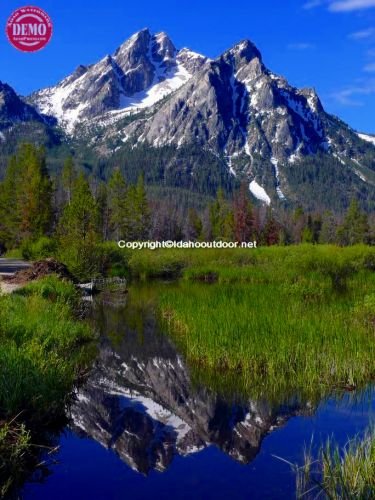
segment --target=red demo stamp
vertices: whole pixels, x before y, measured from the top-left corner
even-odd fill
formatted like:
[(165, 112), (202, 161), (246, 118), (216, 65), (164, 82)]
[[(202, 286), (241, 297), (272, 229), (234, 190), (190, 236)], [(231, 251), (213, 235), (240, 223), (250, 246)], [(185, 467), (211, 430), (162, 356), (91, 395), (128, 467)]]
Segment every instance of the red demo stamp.
[(45, 47), (51, 39), (53, 28), (52, 22), (48, 14), (38, 7), (32, 6), (27, 6), (19, 8), (12, 13), (7, 22), (6, 27), (6, 33), (9, 41), (16, 49), (26, 52), (35, 52)]

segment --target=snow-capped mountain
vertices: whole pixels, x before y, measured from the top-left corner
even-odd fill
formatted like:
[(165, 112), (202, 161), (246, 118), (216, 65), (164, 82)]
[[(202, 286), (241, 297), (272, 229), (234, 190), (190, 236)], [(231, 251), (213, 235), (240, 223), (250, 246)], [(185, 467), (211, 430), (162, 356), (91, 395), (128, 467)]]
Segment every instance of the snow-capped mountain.
[(109, 112), (114, 112), (117, 118), (143, 108), (148, 108), (179, 88), (191, 78), (193, 73), (206, 62), (206, 58), (187, 49), (177, 50), (167, 35), (163, 32), (153, 35), (147, 28), (134, 35), (117, 49), (113, 55), (107, 55), (97, 63), (89, 66), (79, 66), (74, 73), (63, 80), (56, 86), (44, 89), (33, 94), (30, 99), (42, 112), (53, 116), (71, 133), (80, 121), (104, 115)]
[(190, 81), (159, 108), (151, 120), (144, 122), (134, 122), (127, 132), (134, 130), (141, 141), (146, 141), (156, 146), (174, 143), (178, 145), (189, 142), (198, 142), (202, 145), (207, 145), (217, 152), (226, 151), (229, 156), (236, 156), (243, 152), (251, 159), (252, 154), (266, 154), (270, 157), (293, 159), (295, 155), (316, 152), (320, 147), (325, 148), (327, 140), (320, 116), (322, 106), (315, 92), (309, 88), (300, 91), (289, 86), (285, 80), (269, 72), (263, 64), (260, 53), (250, 41), (244, 41), (228, 51), (217, 60), (208, 62)]
[(266, 68), (259, 51), (248, 39), (239, 43), (215, 60), (210, 60), (187, 49), (177, 50), (165, 33), (152, 34), (147, 28), (133, 35), (111, 55), (90, 66), (81, 66), (56, 86), (34, 93), (29, 99), (42, 113), (54, 116), (70, 135), (87, 134), (91, 145), (103, 154), (110, 154), (127, 144), (155, 147), (169, 146), (177, 148), (193, 145), (224, 159), (227, 170), (233, 176), (248, 176), (250, 192), (263, 203), (270, 204), (274, 201), (297, 200), (298, 196), (288, 179), (288, 167), (320, 153), (330, 156), (332, 160), (348, 169), (347, 175), (356, 177), (356, 182), (374, 183), (374, 151), (370, 136), (358, 134), (338, 119), (326, 113), (314, 89), (295, 89), (282, 77), (276, 75)]
[[(144, 28), (124, 42), (114, 53), (89, 66), (82, 65), (56, 85), (35, 92), (24, 101), (7, 86), (0, 86), (0, 96), (6, 96), (0, 109), (3, 135), (18, 119), (33, 120), (45, 123), (47, 116), (56, 121), (74, 147), (93, 151), (106, 162), (117, 154), (120, 160), (123, 151), (128, 160), (136, 149), (139, 153), (136, 160), (141, 165), (144, 153), (149, 158), (159, 154), (159, 162), (150, 178), (165, 184), (213, 193), (219, 185), (230, 186), (244, 178), (248, 179), (250, 192), (260, 202), (267, 205), (283, 203), (302, 204), (308, 209), (327, 207), (341, 211), (353, 197), (360, 198), (369, 209), (375, 206), (375, 137), (355, 131), (339, 119), (327, 113), (313, 88), (297, 89), (267, 68), (259, 51), (251, 41), (244, 40), (213, 60), (187, 49), (178, 50), (165, 32), (154, 34)], [(9, 101), (16, 103), (11, 106), (3, 104)]]

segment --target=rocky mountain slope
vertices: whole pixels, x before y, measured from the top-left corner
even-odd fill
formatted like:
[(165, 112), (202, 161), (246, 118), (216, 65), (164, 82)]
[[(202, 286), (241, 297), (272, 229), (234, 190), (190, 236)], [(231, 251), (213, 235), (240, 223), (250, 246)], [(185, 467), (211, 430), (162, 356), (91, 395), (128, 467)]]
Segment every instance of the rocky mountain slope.
[(153, 36), (147, 28), (134, 35), (117, 49), (113, 55), (107, 55), (97, 63), (89, 66), (79, 66), (75, 71), (56, 86), (39, 91), (30, 96), (30, 101), (36, 104), (42, 112), (56, 117), (68, 132), (73, 132), (76, 125), (83, 120), (101, 116), (111, 111), (115, 120), (140, 109), (150, 107), (167, 95), (179, 88), (190, 79), (193, 73), (205, 63), (206, 58), (187, 49), (177, 50), (166, 34), (162, 32)]
[[(153, 34), (146, 28), (125, 41), (114, 53), (89, 66), (81, 66), (55, 86), (37, 91), (27, 98), (28, 104), (18, 98), (20, 113), (12, 113), (5, 109), (9, 124), (17, 115), (40, 120), (43, 115), (55, 119), (73, 144), (91, 148), (97, 157), (108, 163), (122, 164), (138, 150), (138, 164), (147, 163), (154, 153), (159, 156), (158, 177), (169, 184), (195, 189), (197, 184), (204, 190), (213, 178), (248, 179), (250, 191), (255, 198), (266, 205), (301, 204), (309, 209), (322, 208), (343, 209), (356, 196), (369, 211), (375, 207), (375, 141), (371, 135), (359, 134), (337, 118), (327, 113), (314, 89), (296, 89), (283, 78), (272, 73), (265, 65), (259, 51), (248, 39), (240, 42), (213, 61), (187, 49), (177, 50), (166, 33)], [(201, 176), (208, 163), (210, 168)]]
[(6, 130), (18, 123), (25, 122), (29, 122), (33, 121), (42, 123), (46, 123), (46, 117), (44, 117), (32, 106), (28, 104), (20, 97), (16, 93), (10, 86), (0, 81), (0, 130)]

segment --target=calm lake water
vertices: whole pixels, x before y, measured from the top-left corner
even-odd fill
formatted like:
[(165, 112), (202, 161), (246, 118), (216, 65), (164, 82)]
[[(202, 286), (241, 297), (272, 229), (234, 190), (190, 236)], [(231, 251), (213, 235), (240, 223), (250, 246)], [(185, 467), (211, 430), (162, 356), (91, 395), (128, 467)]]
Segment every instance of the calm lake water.
[(367, 427), (375, 411), (374, 390), (336, 395), (318, 403), (295, 400), (277, 404), (236, 396), (228, 398), (192, 381), (191, 373), (182, 355), (167, 336), (160, 332), (151, 307), (137, 298), (137, 289), (131, 289), (128, 296), (99, 297), (93, 305), (92, 322), (101, 335), (98, 356), (87, 382), (78, 392), (76, 401), (71, 410), (71, 424), (61, 435), (59, 452), (55, 455), (56, 464), (50, 466), (50, 473), (42, 483), (27, 483), (21, 497), (28, 500), (88, 499), (191, 499), (295, 499), (295, 479), (288, 465), (275, 457), (301, 463), (305, 444), (309, 444), (313, 435), (315, 447), (332, 435), (340, 445)]

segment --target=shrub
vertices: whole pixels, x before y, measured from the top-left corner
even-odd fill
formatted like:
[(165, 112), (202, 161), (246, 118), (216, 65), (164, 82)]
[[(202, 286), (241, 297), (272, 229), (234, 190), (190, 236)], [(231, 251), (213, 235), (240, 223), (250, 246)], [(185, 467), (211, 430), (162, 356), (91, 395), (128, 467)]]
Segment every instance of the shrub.
[(26, 241), (22, 243), (21, 248), (21, 253), (23, 258), (27, 260), (38, 260), (43, 259), (49, 257), (54, 257), (57, 252), (57, 245), (56, 240), (46, 237), (42, 237), (35, 241)]

